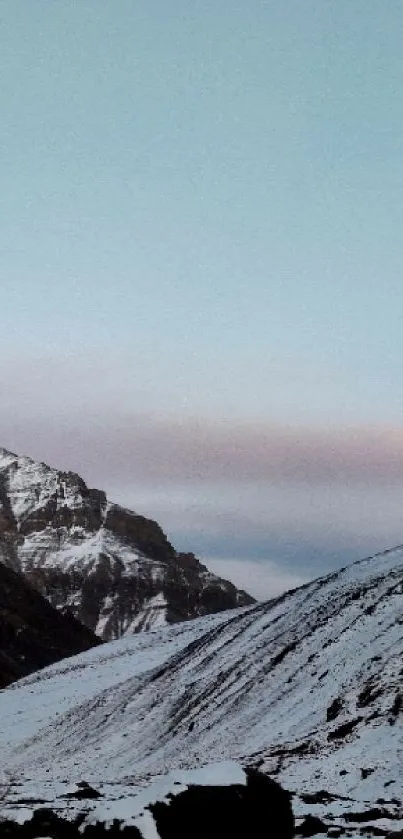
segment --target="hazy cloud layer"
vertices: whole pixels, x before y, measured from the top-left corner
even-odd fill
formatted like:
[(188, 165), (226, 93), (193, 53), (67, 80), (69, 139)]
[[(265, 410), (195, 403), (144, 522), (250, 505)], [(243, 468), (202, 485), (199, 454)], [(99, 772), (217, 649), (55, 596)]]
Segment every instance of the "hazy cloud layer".
[(0, 424), (0, 439), (4, 445), (63, 468), (78, 471), (91, 485), (105, 488), (113, 499), (157, 519), (180, 548), (193, 550), (205, 557), (270, 560), (287, 572), (306, 578), (365, 555), (403, 541), (402, 509), (403, 503), (403, 455), (402, 436), (399, 431), (370, 429), (340, 430), (285, 429), (193, 422), (158, 421), (138, 415), (124, 421), (108, 414), (81, 424), (67, 415), (57, 420), (45, 416), (42, 422), (17, 419), (12, 423), (5, 413)]
[(246, 558), (273, 562), (284, 571), (295, 573), (305, 579), (315, 576), (359, 558), (402, 542), (402, 514), (403, 488), (372, 488), (365, 485), (350, 487), (297, 484), (258, 483), (210, 484), (200, 482), (179, 487), (145, 487), (140, 484), (123, 487), (110, 486), (111, 495), (130, 507), (152, 512), (170, 534), (175, 544), (186, 550), (194, 550), (204, 557), (218, 557), (223, 560)]
[(305, 579), (301, 576), (284, 571), (274, 563), (269, 561), (261, 562), (247, 558), (234, 560), (207, 557), (205, 561), (212, 571), (222, 577), (229, 578), (240, 588), (246, 590), (258, 600), (270, 599), (279, 595), (285, 591), (296, 587), (304, 583)]
[[(82, 475), (90, 485), (106, 489), (111, 498), (158, 520), (179, 548), (193, 550), (202, 557), (220, 563), (224, 576), (233, 573), (247, 579), (245, 561), (252, 562), (255, 583), (267, 596), (292, 579), (304, 580), (372, 552), (403, 542), (403, 430), (391, 427), (317, 428), (192, 419), (179, 411), (166, 416), (121, 408), (126, 404), (120, 383), (107, 377), (98, 390), (99, 403), (95, 407), (87, 386), (92, 361), (80, 377), (66, 361), (67, 377), (60, 377), (59, 359), (49, 365), (47, 383), (43, 366), (6, 366), (3, 358), (0, 376), (2, 407), (0, 418), (0, 445)], [(99, 374), (99, 358), (93, 364)]]
[(159, 483), (178, 484), (197, 481), (223, 482), (260, 481), (301, 482), (311, 484), (337, 484), (400, 485), (403, 480), (403, 429), (361, 427), (341, 429), (284, 428), (250, 424), (238, 425), (230, 422), (160, 419), (140, 414), (124, 417), (112, 411), (83, 417), (80, 422), (75, 414), (53, 416), (48, 409), (42, 419), (3, 414), (0, 424), (0, 436), (4, 445), (28, 451), (34, 456), (86, 472), (94, 480), (120, 480), (125, 483), (130, 479), (152, 484)]

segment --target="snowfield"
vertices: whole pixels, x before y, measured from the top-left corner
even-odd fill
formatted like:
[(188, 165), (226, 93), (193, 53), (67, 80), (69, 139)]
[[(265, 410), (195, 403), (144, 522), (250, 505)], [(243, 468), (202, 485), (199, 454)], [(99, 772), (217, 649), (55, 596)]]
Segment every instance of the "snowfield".
[(104, 795), (90, 806), (89, 820), (101, 811), (111, 817), (125, 808), (124, 820), (137, 817), (140, 791), (155, 783), (169, 786), (174, 775), (211, 763), (237, 767), (257, 764), (295, 793), (295, 808), (300, 819), (313, 812), (351, 836), (358, 827), (347, 815), (378, 807), (374, 823), (386, 833), (402, 829), (403, 704), (402, 677), (403, 645), (403, 548), (398, 548), (348, 567), (269, 602), (125, 638), (64, 661), (22, 680), (0, 693), (0, 743), (6, 799), (5, 810), (24, 818), (24, 807), (15, 802), (39, 798), (66, 812), (65, 793), (72, 785), (86, 780)]

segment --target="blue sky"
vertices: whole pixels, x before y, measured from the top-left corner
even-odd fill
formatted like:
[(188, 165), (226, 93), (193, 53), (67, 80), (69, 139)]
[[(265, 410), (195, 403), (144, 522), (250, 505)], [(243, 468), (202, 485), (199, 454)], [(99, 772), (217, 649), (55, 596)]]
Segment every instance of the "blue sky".
[(402, 302), (403, 52), (403, 8), (397, 1), (308, 0), (231, 2), (187, 1), (34, 0), (0, 1), (1, 57), (0, 333), (1, 443), (82, 473), (124, 502), (158, 518), (176, 542), (251, 580), (269, 592), (272, 579), (301, 579), (401, 539)]

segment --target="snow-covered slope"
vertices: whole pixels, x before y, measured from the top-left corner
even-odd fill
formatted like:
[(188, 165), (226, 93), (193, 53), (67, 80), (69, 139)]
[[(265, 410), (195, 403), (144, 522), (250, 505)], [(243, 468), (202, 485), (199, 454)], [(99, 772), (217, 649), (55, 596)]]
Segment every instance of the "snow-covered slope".
[(388, 818), (400, 816), (403, 755), (402, 719), (403, 593), (403, 548), (362, 561), (269, 602), (118, 641), (42, 671), (0, 693), (0, 717), (4, 723), (0, 736), (3, 765), (14, 777), (31, 778), (48, 790), (50, 766), (53, 779), (88, 780), (98, 785), (141, 784), (157, 775), (214, 761), (234, 759), (243, 764), (256, 762), (309, 802), (318, 789), (337, 799), (333, 810), (363, 808), (381, 798), (389, 801)]
[(0, 541), (10, 566), (22, 570), (32, 584), (57, 607), (68, 607), (80, 621), (107, 641), (126, 634), (254, 602), (247, 594), (209, 572), (193, 555), (176, 552), (160, 528), (155, 522), (108, 502), (105, 493), (88, 488), (82, 479), (74, 473), (64, 473), (32, 460), (0, 449)]

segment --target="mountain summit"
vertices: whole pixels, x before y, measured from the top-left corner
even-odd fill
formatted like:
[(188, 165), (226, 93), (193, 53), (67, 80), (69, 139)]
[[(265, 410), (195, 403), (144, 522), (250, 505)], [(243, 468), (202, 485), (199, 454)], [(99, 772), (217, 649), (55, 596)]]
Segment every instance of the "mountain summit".
[(191, 554), (177, 552), (156, 522), (109, 502), (104, 492), (88, 488), (83, 480), (74, 472), (62, 472), (25, 457), (19, 456), (0, 448), (0, 543), (6, 563), (15, 570), (22, 571), (30, 582), (57, 608), (68, 608), (79, 620), (104, 640), (112, 640), (127, 634), (254, 603), (253, 598), (230, 583), (215, 576)]

